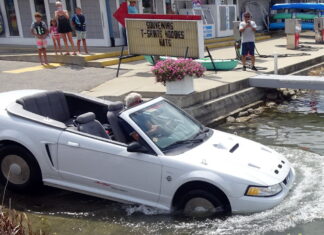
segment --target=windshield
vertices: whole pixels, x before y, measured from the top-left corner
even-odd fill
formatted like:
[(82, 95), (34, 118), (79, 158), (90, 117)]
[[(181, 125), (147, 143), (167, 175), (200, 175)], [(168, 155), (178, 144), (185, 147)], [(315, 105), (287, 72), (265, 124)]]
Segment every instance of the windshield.
[(179, 143), (184, 143), (194, 139), (199, 136), (204, 127), (192, 119), (182, 111), (166, 101), (162, 101), (138, 111), (130, 115), (131, 118), (145, 133), (162, 151), (167, 150), (172, 147)]

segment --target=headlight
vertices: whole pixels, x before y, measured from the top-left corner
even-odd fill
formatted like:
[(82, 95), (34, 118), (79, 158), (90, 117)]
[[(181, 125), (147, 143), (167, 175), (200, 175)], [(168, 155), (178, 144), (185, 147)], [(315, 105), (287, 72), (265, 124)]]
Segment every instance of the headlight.
[(274, 196), (282, 191), (282, 186), (279, 184), (275, 184), (277, 185), (269, 186), (249, 186), (245, 194), (247, 196), (264, 197)]

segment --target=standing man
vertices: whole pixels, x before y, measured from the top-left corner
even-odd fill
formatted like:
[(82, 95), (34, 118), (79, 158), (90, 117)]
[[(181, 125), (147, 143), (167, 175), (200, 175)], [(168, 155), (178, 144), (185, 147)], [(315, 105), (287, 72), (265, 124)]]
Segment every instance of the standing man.
[(252, 67), (251, 68), (252, 70), (257, 71), (256, 67), (255, 66), (255, 58), (254, 54), (255, 46), (255, 34), (257, 26), (256, 26), (255, 22), (251, 20), (251, 15), (248, 11), (243, 14), (244, 19), (240, 24), (239, 29), (242, 34), (242, 55), (243, 71), (246, 71), (246, 58), (248, 54), (251, 56)]

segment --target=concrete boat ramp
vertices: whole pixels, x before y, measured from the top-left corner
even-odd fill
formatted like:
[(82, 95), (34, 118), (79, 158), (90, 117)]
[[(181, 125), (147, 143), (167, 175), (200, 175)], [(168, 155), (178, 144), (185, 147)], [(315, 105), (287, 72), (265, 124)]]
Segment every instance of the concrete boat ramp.
[[(278, 62), (278, 72), (280, 75), (296, 73), (295, 72), (318, 64), (324, 62), (323, 45), (316, 45), (313, 38), (303, 38), (300, 40), (309, 46), (313, 49), (308, 51), (291, 50), (287, 50), (285, 46), (286, 42), (286, 37), (280, 37), (256, 43), (259, 52), (263, 55), (271, 55), (267, 57), (256, 57), (256, 66), (260, 69), (256, 74), (253, 70), (242, 71), (242, 65), (231, 71), (207, 71), (203, 78), (194, 79), (195, 92), (185, 96), (177, 95), (165, 95), (166, 88), (161, 84), (156, 82), (151, 70), (151, 66), (146, 62), (133, 62), (126, 65), (122, 65), (122, 75), (88, 91), (84, 91), (83, 94), (114, 100), (123, 100), (125, 96), (131, 92), (137, 92), (143, 95), (144, 98), (151, 99), (159, 96), (163, 96), (175, 103), (204, 124), (211, 125), (218, 123), (226, 117), (241, 110), (259, 105), (263, 102), (267, 89), (251, 86), (249, 82), (249, 78), (258, 76), (268, 76), (262, 74), (273, 74), (274, 67), (274, 63), (272, 55), (276, 53), (280, 55), (287, 54), (292, 55), (288, 57), (279, 57)], [(214, 49), (211, 53), (215, 59), (230, 59), (236, 57), (235, 51), (233, 47)], [(110, 68), (116, 70), (118, 66), (111, 66)], [(307, 54), (300, 56), (302, 52)], [(282, 87), (281, 84), (276, 87)]]

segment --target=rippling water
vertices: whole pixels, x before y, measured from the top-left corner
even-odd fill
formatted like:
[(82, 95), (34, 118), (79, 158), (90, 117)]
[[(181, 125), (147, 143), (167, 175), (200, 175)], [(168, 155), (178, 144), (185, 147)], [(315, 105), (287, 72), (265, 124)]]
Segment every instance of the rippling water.
[(312, 151), (321, 155), (324, 155), (324, 92), (313, 91), (296, 100), (293, 101), (285, 105), (281, 105), (276, 109), (264, 113), (258, 118), (247, 123), (243, 124), (227, 125), (221, 126), (222, 130), (240, 135), (249, 138), (267, 145), (286, 146), (286, 147), (297, 148)]
[(194, 220), (188, 220), (171, 216), (155, 209), (143, 206), (131, 206), (60, 190), (49, 188), (37, 196), (31, 197), (9, 193), (7, 198), (11, 198), (13, 207), (19, 210), (27, 212), (35, 228), (40, 228), (49, 234), (92, 234), (96, 235), (113, 234), (268, 234), (301, 234), (322, 235), (324, 230), (324, 136), (324, 92), (313, 92), (287, 105), (281, 105), (277, 109), (266, 112), (260, 117), (245, 124), (229, 125), (224, 125), (218, 128), (231, 133), (236, 133), (269, 146), (286, 156), (293, 165), (297, 173), (295, 184), (288, 196), (282, 203), (273, 209), (248, 215), (236, 215), (220, 219)]

